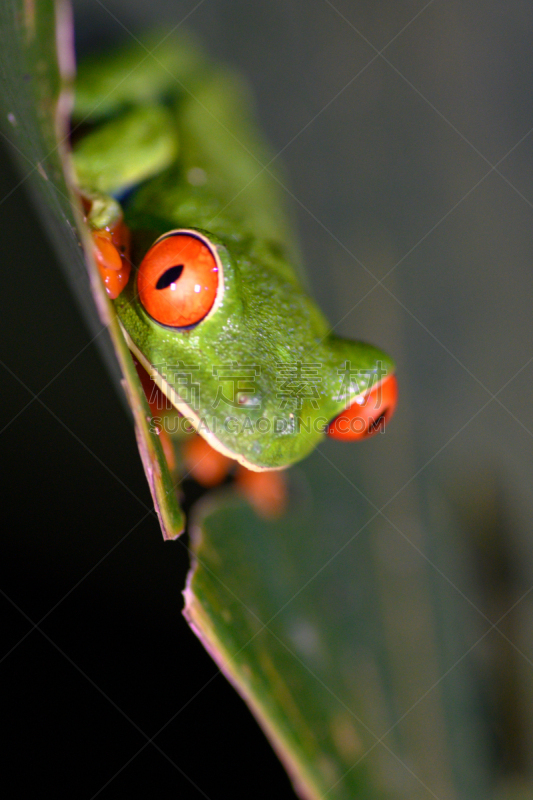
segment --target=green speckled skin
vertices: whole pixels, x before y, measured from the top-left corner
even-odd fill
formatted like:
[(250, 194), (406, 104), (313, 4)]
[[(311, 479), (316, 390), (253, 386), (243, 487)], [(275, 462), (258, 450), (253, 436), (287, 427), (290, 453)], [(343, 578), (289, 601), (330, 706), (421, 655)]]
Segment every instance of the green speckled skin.
[[(85, 189), (114, 193), (142, 181), (124, 204), (124, 217), (132, 233), (132, 277), (114, 303), (121, 322), (135, 349), (201, 422), (198, 429), (212, 444), (253, 469), (283, 468), (307, 455), (323, 437), (323, 428), (376, 379), (394, 370), (390, 357), (370, 345), (343, 340), (329, 333), (328, 324), (303, 287), (297, 249), (292, 241), (278, 183), (263, 167), (272, 157), (256, 130), (246, 89), (233, 73), (208, 66), (190, 42), (171, 40), (159, 51), (160, 72), (148, 57), (149, 80), (142, 82), (142, 64), (131, 76), (129, 94), (126, 64), (133, 64), (132, 49), (114, 53), (105, 69), (122, 77), (116, 105), (107, 96), (101, 104), (102, 119), (93, 110), (105, 73), (102, 58), (80, 70), (76, 114), (79, 119), (89, 114), (97, 124), (75, 151), (75, 163), (80, 182)], [(180, 228), (200, 231), (217, 251), (223, 267), (224, 291), (220, 305), (192, 329), (172, 329), (159, 325), (145, 311), (137, 297), (135, 268), (159, 235)], [(121, 129), (126, 115), (140, 114), (147, 128), (151, 114), (160, 120), (157, 157), (144, 136), (127, 135), (131, 160), (118, 175), (125, 153), (113, 130)], [(355, 377), (346, 384), (346, 362)], [(104, 179), (106, 159), (112, 180)], [(99, 137), (96, 155), (91, 136)], [(183, 75), (173, 75), (178, 63)]]

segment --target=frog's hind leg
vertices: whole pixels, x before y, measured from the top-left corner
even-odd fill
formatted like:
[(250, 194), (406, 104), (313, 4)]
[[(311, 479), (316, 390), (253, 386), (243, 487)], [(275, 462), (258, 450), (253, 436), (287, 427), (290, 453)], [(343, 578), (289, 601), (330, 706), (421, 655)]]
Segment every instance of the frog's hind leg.
[(222, 483), (234, 469), (234, 485), (253, 507), (259, 516), (270, 519), (277, 518), (283, 514), (287, 505), (287, 489), (285, 476), (282, 471), (272, 470), (257, 472), (248, 469), (213, 448), (198, 434), (184, 443), (183, 456), (188, 474), (204, 488), (212, 488)]
[(183, 448), (183, 455), (186, 469), (189, 475), (201, 485), (206, 488), (211, 488), (223, 482), (235, 464), (234, 460), (212, 448), (200, 435), (196, 435), (185, 442)]
[(284, 472), (279, 470), (271, 470), (259, 472), (249, 470), (239, 464), (236, 476), (236, 486), (254, 508), (258, 515), (267, 519), (274, 519), (280, 516), (285, 512), (287, 505), (287, 484)]

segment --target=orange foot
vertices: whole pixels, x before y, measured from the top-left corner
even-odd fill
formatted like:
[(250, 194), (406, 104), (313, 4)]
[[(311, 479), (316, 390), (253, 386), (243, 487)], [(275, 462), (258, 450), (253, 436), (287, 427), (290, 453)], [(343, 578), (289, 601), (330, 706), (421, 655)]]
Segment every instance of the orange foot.
[[(93, 246), (93, 255), (95, 259), (108, 296), (112, 299), (116, 299), (128, 282), (131, 270), (130, 251), (130, 233), (121, 216), (115, 224), (104, 228), (91, 231)], [(84, 220), (88, 222), (92, 206), (92, 199), (80, 193), (81, 201), (84, 213)]]
[(129, 256), (129, 229), (120, 221), (112, 228), (92, 231), (93, 251), (107, 294), (112, 299), (116, 299), (126, 285), (129, 279), (131, 268)]
[(259, 472), (249, 470), (242, 466), (239, 466), (236, 477), (236, 483), (238, 487), (260, 516), (269, 519), (273, 519), (282, 515), (286, 509), (287, 503), (287, 489), (285, 477), (280, 471), (274, 470)]
[(183, 450), (185, 464), (189, 474), (202, 486), (210, 488), (221, 483), (235, 463), (232, 459), (215, 450), (198, 434), (186, 441)]
[[(285, 511), (287, 503), (287, 494), (285, 478), (279, 471), (254, 472), (239, 465), (236, 472), (235, 482), (237, 487), (260, 516), (267, 518), (275, 518), (279, 516)], [(186, 467), (190, 475), (201, 485), (207, 488), (213, 487), (221, 483), (235, 465), (235, 461), (212, 448), (200, 435), (196, 435), (184, 444), (184, 456)]]

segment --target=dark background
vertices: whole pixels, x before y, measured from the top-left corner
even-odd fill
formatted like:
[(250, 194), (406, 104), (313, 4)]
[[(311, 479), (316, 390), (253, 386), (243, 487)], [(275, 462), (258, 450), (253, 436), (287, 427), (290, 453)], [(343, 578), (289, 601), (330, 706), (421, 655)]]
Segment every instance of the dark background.
[[(126, 3), (76, 2), (80, 47), (128, 35), (122, 26), (139, 31), (155, 23), (172, 26), (184, 19), (212, 54), (245, 72), (255, 89), (262, 124), (288, 170), (288, 206), (297, 223), (313, 290), (338, 333), (378, 344), (397, 358), (402, 400), (386, 443), (374, 457), (367, 447), (359, 457), (371, 476), (372, 500), (381, 506), (413, 475), (431, 481), (463, 527), (471, 577), (467, 594), (492, 623), (508, 612), (499, 635), (489, 635), (482, 644), (483, 680), (490, 680), (485, 711), (496, 776), (516, 799), (530, 788), (533, 717), (531, 618), (533, 610), (533, 564), (531, 519), (533, 463), (531, 215), (533, 9), (526, 1), (345, 2), (280, 2)], [(56, 264), (56, 260), (4, 147), (0, 169), (3, 294), (0, 357), (2, 361), (3, 550), (1, 572), (6, 656), (2, 662), (6, 728), (10, 746), (5, 752), (9, 796), (20, 796), (35, 779), (63, 795), (121, 797), (128, 793), (210, 798), (292, 796), (288, 780), (252, 718), (190, 632), (179, 612), (188, 559), (184, 543), (162, 543), (129, 420)], [(416, 530), (411, 503), (427, 501), (427, 489), (416, 477), (404, 502), (388, 510)], [(323, 450), (349, 477), (354, 452), (328, 441)], [(181, 773), (151, 743), (129, 764), (128, 760), (173, 717), (154, 742), (178, 763)]]

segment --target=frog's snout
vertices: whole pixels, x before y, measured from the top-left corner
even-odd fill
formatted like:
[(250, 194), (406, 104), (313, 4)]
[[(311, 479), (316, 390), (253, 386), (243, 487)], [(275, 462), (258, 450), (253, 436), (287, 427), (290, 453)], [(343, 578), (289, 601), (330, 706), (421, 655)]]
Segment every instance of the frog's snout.
[(329, 423), (326, 429), (327, 435), (335, 439), (354, 441), (364, 439), (384, 430), (386, 424), (393, 415), (397, 403), (398, 389), (397, 378), (393, 375), (389, 375), (372, 388), (369, 392), (353, 401), (351, 405)]

